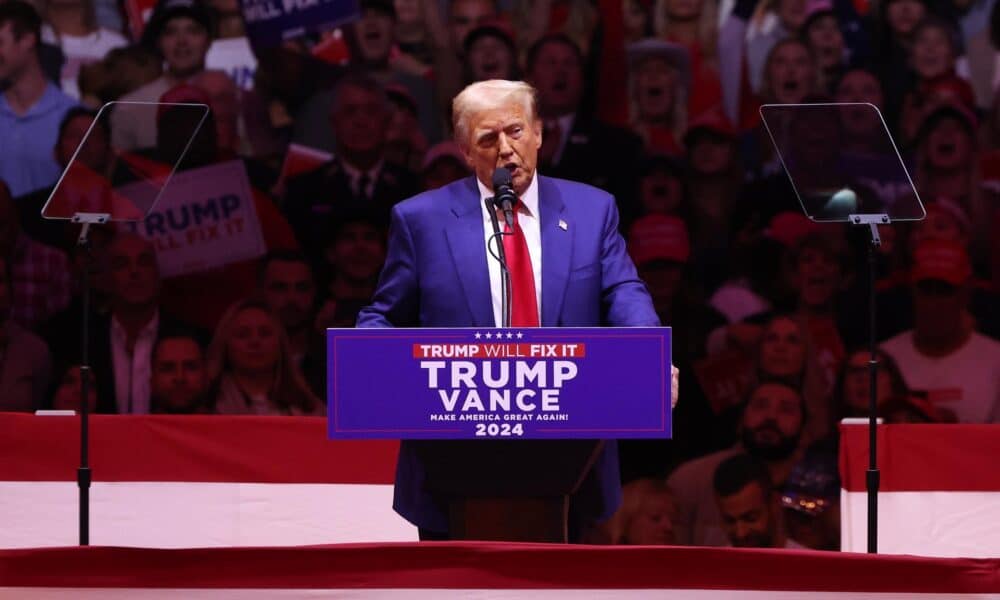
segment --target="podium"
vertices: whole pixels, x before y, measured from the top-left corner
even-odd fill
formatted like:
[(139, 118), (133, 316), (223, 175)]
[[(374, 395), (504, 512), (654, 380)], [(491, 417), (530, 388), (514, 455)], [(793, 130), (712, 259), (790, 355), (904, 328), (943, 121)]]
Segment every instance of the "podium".
[(476, 440), (470, 441), (410, 441), (426, 468), (426, 489), (447, 502), (451, 538), (457, 540), (477, 540), (568, 543), (569, 496), (576, 492), (590, 471), (605, 442), (597, 440)]
[[(618, 486), (617, 473), (601, 455), (611, 450), (600, 440), (670, 437), (670, 328), (532, 328), (528, 329), (418, 328), (410, 329), (328, 329), (328, 432), (331, 439), (401, 438), (396, 504), (401, 513), (446, 514), (450, 539), (567, 543), (570, 497), (578, 492), (582, 504), (598, 491), (605, 497)], [(433, 506), (401, 505), (429, 495), (434, 499)]]

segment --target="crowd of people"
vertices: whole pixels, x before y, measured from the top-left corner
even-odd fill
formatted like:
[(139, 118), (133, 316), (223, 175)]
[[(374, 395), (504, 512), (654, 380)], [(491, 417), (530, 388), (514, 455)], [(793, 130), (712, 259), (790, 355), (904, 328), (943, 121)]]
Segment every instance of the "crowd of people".
[[(868, 413), (867, 229), (809, 219), (761, 114), (760, 104), (810, 105), (844, 101), (880, 111), (910, 176), (892, 184), (916, 188), (927, 218), (879, 226), (882, 241), (875, 260), (879, 342), (878, 411), (890, 423), (1000, 422), (1000, 119), (1000, 11), (988, 0), (362, 0), (357, 21), (269, 46), (248, 36), (235, 0), (160, 0), (145, 24), (116, 0), (7, 0), (0, 3), (0, 331), (0, 410), (77, 409), (85, 402), (98, 413), (325, 415), (325, 328), (351, 326), (371, 297), (384, 261), (390, 208), (412, 195), (471, 175), (462, 147), (452, 141), (451, 100), (466, 84), (487, 79), (523, 79), (534, 86), (544, 133), (538, 161), (540, 174), (585, 182), (615, 194), (627, 246), (664, 325), (672, 326), (673, 356), (682, 380), (671, 440), (620, 442), (625, 502), (616, 516), (589, 535), (593, 541), (838, 549), (837, 422)], [(209, 268), (164, 269), (159, 241), (142, 227), (94, 226), (86, 248), (75, 243), (80, 225), (40, 217), (89, 173), (135, 181), (154, 161), (184, 155), (175, 176), (235, 161), (249, 184), (251, 226), (261, 233), (258, 253)], [(90, 395), (80, 398), (83, 274), (92, 283)], [(800, 131), (806, 158), (820, 159), (830, 150), (819, 126)], [(178, 106), (210, 106), (194, 123)], [(169, 103), (152, 113), (128, 109), (142, 102)], [(815, 168), (805, 176), (820, 186), (825, 178)]]

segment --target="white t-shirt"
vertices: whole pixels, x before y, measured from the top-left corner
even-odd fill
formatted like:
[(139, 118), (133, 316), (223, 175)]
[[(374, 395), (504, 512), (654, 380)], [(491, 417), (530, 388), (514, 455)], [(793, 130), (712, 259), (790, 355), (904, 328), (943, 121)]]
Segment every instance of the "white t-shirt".
[(906, 384), (911, 390), (929, 391), (929, 397), (937, 406), (953, 411), (961, 423), (985, 423), (1000, 422), (1000, 342), (975, 332), (963, 346), (946, 357), (927, 357), (917, 350), (913, 341), (913, 331), (909, 330), (894, 337), (882, 344), (882, 349), (896, 361)]
[(209, 70), (220, 70), (225, 72), (240, 89), (249, 90), (253, 89), (255, 71), (257, 67), (257, 62), (249, 43), (246, 37), (218, 39), (211, 44), (205, 59), (205, 67)]
[(42, 31), (42, 38), (45, 42), (60, 46), (65, 56), (65, 61), (60, 74), (60, 83), (62, 91), (75, 99), (79, 99), (80, 95), (77, 79), (82, 66), (102, 60), (110, 50), (128, 45), (127, 39), (119, 33), (105, 29), (99, 29), (92, 33), (85, 36), (56, 35), (51, 27), (45, 26)]

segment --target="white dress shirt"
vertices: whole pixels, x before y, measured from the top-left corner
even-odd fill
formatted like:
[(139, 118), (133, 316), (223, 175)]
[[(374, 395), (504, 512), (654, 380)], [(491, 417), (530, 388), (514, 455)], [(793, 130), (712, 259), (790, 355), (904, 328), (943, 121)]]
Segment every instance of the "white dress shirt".
[(560, 163), (568, 141), (572, 135), (572, 131), (575, 120), (576, 113), (570, 113), (559, 117), (553, 120), (559, 125), (560, 131), (560, 136), (559, 145), (551, 161), (554, 166)]
[[(341, 161), (341, 165), (350, 180), (350, 187), (355, 194), (361, 195), (362, 193), (369, 199), (374, 197), (375, 186), (383, 166), (383, 161), (380, 161), (367, 171), (363, 171), (357, 168), (345, 161)], [(368, 179), (365, 190), (360, 189), (361, 179), (363, 175), (367, 175)]]
[[(525, 236), (533, 272), (539, 320), (541, 321), (542, 307), (541, 262), (542, 258), (537, 177), (536, 173), (517, 206), (517, 220)], [(500, 264), (492, 255), (498, 254), (497, 244), (502, 242), (499, 237), (491, 243), (490, 239), (493, 235), (490, 211), (486, 207), (485, 199), (495, 195), (477, 178), (480, 195), (480, 205), (482, 213), (491, 291), (494, 320), (496, 326), (502, 326), (502, 303), (501, 294), (502, 284)], [(498, 210), (498, 221), (503, 228), (503, 214)]]
[(127, 350), (127, 333), (116, 317), (112, 316), (111, 323), (111, 340), (112, 362), (116, 403), (119, 414), (150, 414), (151, 378), (152, 371), (151, 364), (153, 347), (156, 339), (159, 323), (159, 312), (155, 311), (153, 319), (138, 333), (132, 353)]

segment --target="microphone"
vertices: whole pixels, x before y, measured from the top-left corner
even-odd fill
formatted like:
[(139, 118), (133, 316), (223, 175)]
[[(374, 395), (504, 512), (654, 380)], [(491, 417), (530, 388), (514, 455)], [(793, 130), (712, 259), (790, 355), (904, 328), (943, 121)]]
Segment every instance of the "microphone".
[(510, 171), (504, 167), (499, 167), (493, 172), (492, 180), (494, 195), (494, 203), (500, 207), (504, 214), (504, 219), (508, 227), (513, 231), (514, 225), (513, 205), (517, 201), (517, 197), (512, 187), (512, 177)]

